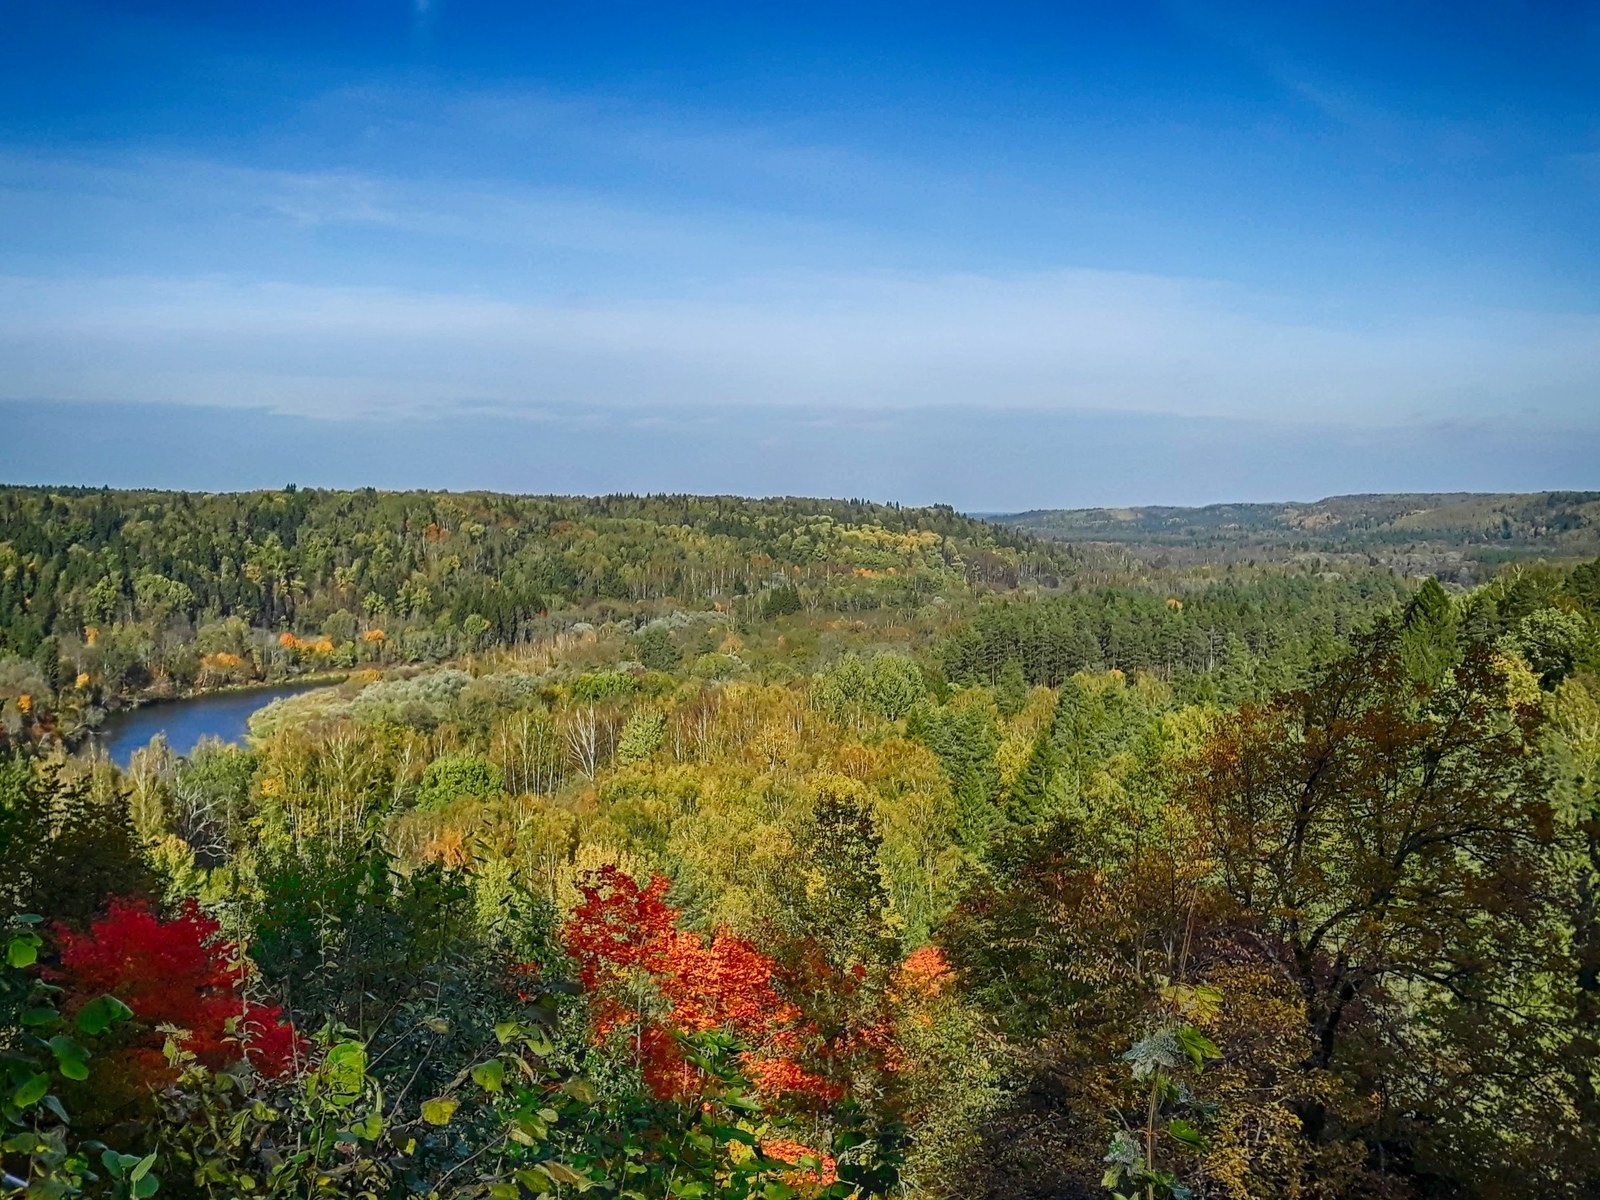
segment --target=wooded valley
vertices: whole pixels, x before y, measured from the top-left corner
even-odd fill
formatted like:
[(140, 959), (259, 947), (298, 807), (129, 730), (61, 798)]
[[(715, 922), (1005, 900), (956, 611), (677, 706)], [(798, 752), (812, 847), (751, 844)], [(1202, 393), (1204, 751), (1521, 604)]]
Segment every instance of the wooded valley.
[[(1120, 539), (1055, 523), (858, 502), (678, 496), (568, 498), (302, 489), (220, 494), (0, 488), (0, 1193), (31, 1196), (965, 1198), (1544, 1198), (1600, 1196), (1600, 577), (1587, 501), (1562, 500), (1576, 524), (1509, 561), (1427, 572), (1374, 549), (1390, 532), (1249, 552), (1167, 527)], [(127, 708), (292, 679), (324, 685), (261, 708), (243, 745), (209, 740), (185, 758), (157, 739), (121, 769), (97, 749), (97, 729)]]

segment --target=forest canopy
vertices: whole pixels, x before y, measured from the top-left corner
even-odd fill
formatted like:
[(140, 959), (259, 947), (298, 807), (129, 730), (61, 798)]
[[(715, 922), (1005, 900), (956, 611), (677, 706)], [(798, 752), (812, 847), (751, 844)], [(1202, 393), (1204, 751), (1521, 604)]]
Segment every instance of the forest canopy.
[[(946, 510), (823, 501), (682, 497), (555, 498), (299, 490), (219, 496), (14, 488), (0, 494), (0, 1195), (74, 1196), (804, 1197), (1579, 1198), (1600, 1185), (1600, 560), (1514, 563), (1469, 586), (1374, 564), (1217, 559), (1166, 565), (1059, 545)], [(291, 677), (322, 684), (257, 711), (241, 745), (211, 740), (182, 757), (158, 738), (120, 768), (96, 750), (95, 728), (118, 708)]]

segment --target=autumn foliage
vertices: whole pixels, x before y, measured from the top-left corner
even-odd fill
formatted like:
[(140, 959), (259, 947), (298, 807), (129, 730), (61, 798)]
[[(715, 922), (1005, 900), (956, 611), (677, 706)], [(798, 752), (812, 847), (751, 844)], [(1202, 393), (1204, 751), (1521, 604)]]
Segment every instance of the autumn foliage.
[(566, 949), (577, 964), (580, 981), (591, 996), (595, 1037), (603, 1041), (620, 1034), (634, 1043), (645, 1080), (659, 1098), (689, 1097), (698, 1090), (698, 1073), (684, 1058), (676, 1034), (720, 1029), (737, 1035), (747, 1046), (741, 1061), (758, 1089), (769, 1095), (793, 1093), (832, 1098), (837, 1088), (801, 1064), (798, 1056), (815, 1038), (798, 1008), (783, 998), (775, 986), (776, 964), (747, 941), (720, 929), (711, 939), (675, 928), (680, 912), (664, 902), (669, 880), (655, 875), (644, 888), (613, 865), (589, 873), (580, 884), (581, 900), (562, 931)]
[(790, 1164), (798, 1164), (804, 1159), (816, 1159), (817, 1169), (802, 1168), (786, 1173), (785, 1180), (791, 1187), (808, 1185), (827, 1187), (837, 1181), (836, 1160), (802, 1143), (789, 1139), (771, 1139), (761, 1143), (761, 1151), (766, 1157)]
[(909, 997), (931, 998), (941, 993), (952, 981), (952, 973), (941, 950), (936, 946), (929, 945), (918, 949), (910, 954), (902, 965), (899, 974), (899, 990)]
[(222, 1068), (245, 1058), (263, 1075), (279, 1076), (292, 1070), (302, 1050), (293, 1025), (280, 1020), (281, 1010), (251, 1001), (242, 994), (247, 970), (238, 945), (220, 936), (220, 925), (189, 900), (177, 918), (163, 922), (144, 900), (111, 900), (106, 916), (84, 933), (58, 927), (61, 980), (71, 995), (85, 1000), (103, 994), (115, 995), (132, 1009), (139, 1033), (137, 1042), (117, 1055), (146, 1079), (158, 1078), (165, 1068), (161, 1051), (167, 1026), (181, 1030), (180, 1044), (209, 1067)]

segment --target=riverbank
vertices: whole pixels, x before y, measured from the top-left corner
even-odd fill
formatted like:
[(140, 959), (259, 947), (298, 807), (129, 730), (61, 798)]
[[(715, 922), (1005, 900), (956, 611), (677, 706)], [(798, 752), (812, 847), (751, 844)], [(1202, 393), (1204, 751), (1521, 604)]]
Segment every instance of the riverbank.
[(326, 673), (276, 684), (203, 690), (188, 696), (167, 698), (118, 711), (93, 730), (82, 730), (73, 749), (101, 749), (119, 766), (126, 766), (133, 752), (160, 735), (180, 755), (188, 755), (202, 739), (217, 738), (228, 743), (242, 741), (248, 730), (248, 721), (255, 712), (279, 699), (338, 685), (350, 675)]

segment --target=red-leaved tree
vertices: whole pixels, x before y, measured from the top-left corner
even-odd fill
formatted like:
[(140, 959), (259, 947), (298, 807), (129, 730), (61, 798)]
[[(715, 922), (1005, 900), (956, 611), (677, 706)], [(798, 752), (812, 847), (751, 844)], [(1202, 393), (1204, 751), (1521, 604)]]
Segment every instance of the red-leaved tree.
[(189, 900), (177, 918), (164, 921), (144, 901), (112, 899), (106, 915), (82, 934), (62, 926), (55, 930), (60, 949), (59, 980), (69, 992), (68, 1005), (109, 993), (126, 1003), (135, 1016), (129, 1027), (134, 1042), (111, 1055), (146, 1083), (159, 1080), (167, 1070), (161, 1051), (168, 1026), (179, 1029), (179, 1043), (206, 1065), (217, 1070), (247, 1058), (259, 1073), (276, 1077), (293, 1070), (302, 1049), (292, 1024), (281, 1020), (281, 1009), (251, 1001), (242, 994), (248, 966), (236, 943), (220, 936), (220, 925)]

